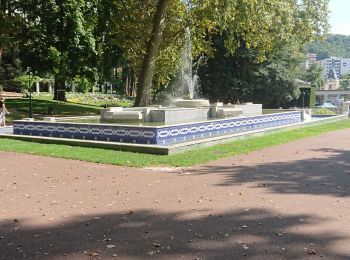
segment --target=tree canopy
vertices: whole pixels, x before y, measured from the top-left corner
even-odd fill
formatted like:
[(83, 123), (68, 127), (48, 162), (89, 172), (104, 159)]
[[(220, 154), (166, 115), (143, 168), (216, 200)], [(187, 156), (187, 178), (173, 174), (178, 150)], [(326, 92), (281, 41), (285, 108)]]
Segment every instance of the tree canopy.
[[(29, 67), (39, 75), (52, 75), (55, 79), (55, 98), (63, 100), (67, 82), (71, 82), (77, 78), (83, 78), (94, 84), (116, 79), (116, 68), (122, 67), (122, 74), (130, 73), (138, 83), (136, 105), (148, 105), (151, 101), (151, 92), (156, 93), (161, 89), (165, 89), (177, 73), (186, 27), (191, 31), (193, 60), (203, 55), (209, 59), (228, 59), (229, 64), (245, 61), (261, 78), (266, 77), (270, 79), (280, 73), (287, 77), (287, 70), (291, 69), (276, 57), (291, 43), (297, 49), (307, 42), (319, 40), (327, 32), (328, 0), (267, 0), (263, 1), (251, 0), (226, 1), (222, 0), (80, 0), (8, 0), (1, 2), (0, 17), (1, 32), (0, 45), (1, 54), (9, 46), (17, 46), (17, 50), (6, 53), (6, 63), (10, 62), (13, 68), (24, 68)], [(252, 74), (235, 72), (234, 78), (238, 82), (246, 82)], [(4, 69), (5, 63), (0, 60), (3, 78), (16, 77), (20, 70), (12, 74)], [(247, 83), (234, 84), (240, 93), (251, 93)], [(265, 70), (258, 68), (263, 63)]]
[[(253, 48), (257, 52), (256, 59), (258, 62), (264, 60), (269, 52), (294, 38), (298, 44), (303, 44), (309, 41), (317, 39), (327, 32), (328, 25), (327, 21), (328, 9), (328, 0), (305, 0), (301, 1), (287, 0), (269, 0), (265, 1), (247, 0), (232, 1), (208, 0), (193, 0), (191, 1), (174, 1), (179, 6), (184, 6), (185, 12), (185, 16), (177, 16), (178, 20), (184, 19), (183, 25), (186, 26), (191, 23), (197, 25), (192, 29), (198, 33), (203, 37), (194, 37), (194, 43), (198, 46), (210, 46), (212, 35), (216, 33), (224, 33), (227, 35), (224, 45), (229, 53), (234, 53), (239, 47), (243, 40), (247, 49)], [(149, 96), (143, 99), (137, 97), (137, 101), (136, 105), (146, 106), (150, 101)], [(141, 89), (150, 89), (149, 82), (145, 82), (141, 81), (138, 87)], [(201, 53), (210, 53), (211, 48), (203, 48)], [(141, 76), (147, 70), (147, 66), (142, 65)], [(149, 51), (145, 51), (144, 60), (144, 64), (149, 55)], [(167, 22), (165, 30), (172, 27), (172, 23)], [(156, 62), (157, 53), (153, 54), (152, 62)], [(144, 95), (149, 91), (139, 91), (138, 95)], [(156, 44), (148, 35), (150, 45)], [(153, 75), (148, 75), (147, 78), (153, 78)], [(153, 28), (160, 25), (154, 23)], [(197, 23), (199, 17), (201, 22)], [(150, 67), (151, 62), (147, 63)]]
[(214, 47), (216, 51), (213, 56), (208, 58), (207, 65), (200, 70), (201, 81), (203, 94), (213, 102), (233, 103), (250, 101), (262, 103), (266, 107), (279, 107), (290, 102), (293, 98), (297, 98), (299, 93), (295, 79), (301, 77), (302, 73), (300, 65), (304, 57), (297, 45), (293, 42), (286, 44), (281, 48), (270, 53), (268, 57), (262, 62), (256, 62), (258, 51), (251, 48), (247, 48), (243, 41), (234, 54), (226, 55), (227, 49), (224, 44), (226, 36), (218, 35), (214, 39)]
[(330, 34), (325, 41), (319, 41), (313, 42), (307, 45), (306, 48), (309, 53), (315, 53), (317, 54), (317, 58), (318, 60), (322, 60), (328, 58), (332, 56), (347, 58), (350, 58), (350, 36), (342, 35), (338, 35)]

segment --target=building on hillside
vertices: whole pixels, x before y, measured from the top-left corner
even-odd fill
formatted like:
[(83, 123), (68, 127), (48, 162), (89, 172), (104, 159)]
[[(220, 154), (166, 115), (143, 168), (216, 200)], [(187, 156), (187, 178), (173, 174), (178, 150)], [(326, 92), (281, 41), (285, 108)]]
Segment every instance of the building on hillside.
[(346, 58), (334, 57), (333, 57), (319, 61), (319, 65), (323, 68), (323, 76), (325, 80), (331, 79), (335, 79), (329, 76), (329, 75), (333, 74), (333, 69), (336, 74), (338, 80), (342, 78), (344, 75), (349, 73), (350, 71), (350, 59)]
[(326, 77), (326, 81), (323, 87), (321, 87), (321, 90), (336, 90), (340, 88), (340, 81), (337, 74), (336, 70), (333, 68), (329, 70), (327, 75)]
[(305, 69), (308, 70), (312, 65), (313, 64), (317, 62), (317, 54), (313, 53), (308, 53), (307, 55), (307, 59), (305, 63)]
[(346, 59), (342, 59), (341, 69), (340, 73), (342, 76), (343, 77), (347, 74), (349, 74), (350, 72), (350, 59), (348, 58), (344, 58)]

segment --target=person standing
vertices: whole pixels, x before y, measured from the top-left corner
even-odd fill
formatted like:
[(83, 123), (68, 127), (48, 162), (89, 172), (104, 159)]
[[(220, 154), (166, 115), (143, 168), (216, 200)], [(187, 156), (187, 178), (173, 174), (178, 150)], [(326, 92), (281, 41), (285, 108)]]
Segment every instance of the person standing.
[(5, 98), (1, 96), (0, 97), (0, 127), (2, 126), (6, 127), (5, 114), (9, 114), (8, 110), (6, 109), (5, 102)]

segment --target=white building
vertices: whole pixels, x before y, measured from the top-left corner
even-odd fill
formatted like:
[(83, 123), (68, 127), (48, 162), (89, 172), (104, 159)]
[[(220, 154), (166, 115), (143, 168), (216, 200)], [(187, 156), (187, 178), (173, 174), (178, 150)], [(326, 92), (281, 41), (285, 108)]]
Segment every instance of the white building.
[(309, 70), (308, 69), (312, 66), (311, 65), (317, 62), (317, 54), (313, 53), (308, 53), (307, 55), (307, 59), (305, 65), (305, 69)]
[(323, 75), (325, 80), (329, 79), (330, 71), (334, 70), (336, 74), (338, 79), (341, 79), (344, 75), (349, 73), (350, 71), (350, 59), (348, 58), (333, 57), (319, 61), (320, 66), (323, 68)]
[(343, 76), (350, 73), (350, 58), (345, 58), (341, 60), (341, 69), (340, 74)]

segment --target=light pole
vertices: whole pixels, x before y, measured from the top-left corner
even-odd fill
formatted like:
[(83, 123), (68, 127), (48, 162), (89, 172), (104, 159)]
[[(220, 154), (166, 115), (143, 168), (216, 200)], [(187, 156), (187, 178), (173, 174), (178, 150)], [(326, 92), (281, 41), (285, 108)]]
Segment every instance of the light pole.
[(32, 77), (32, 72), (30, 72), (28, 73), (29, 81), (29, 118), (32, 118), (33, 117), (32, 108), (32, 79), (33, 75)]

